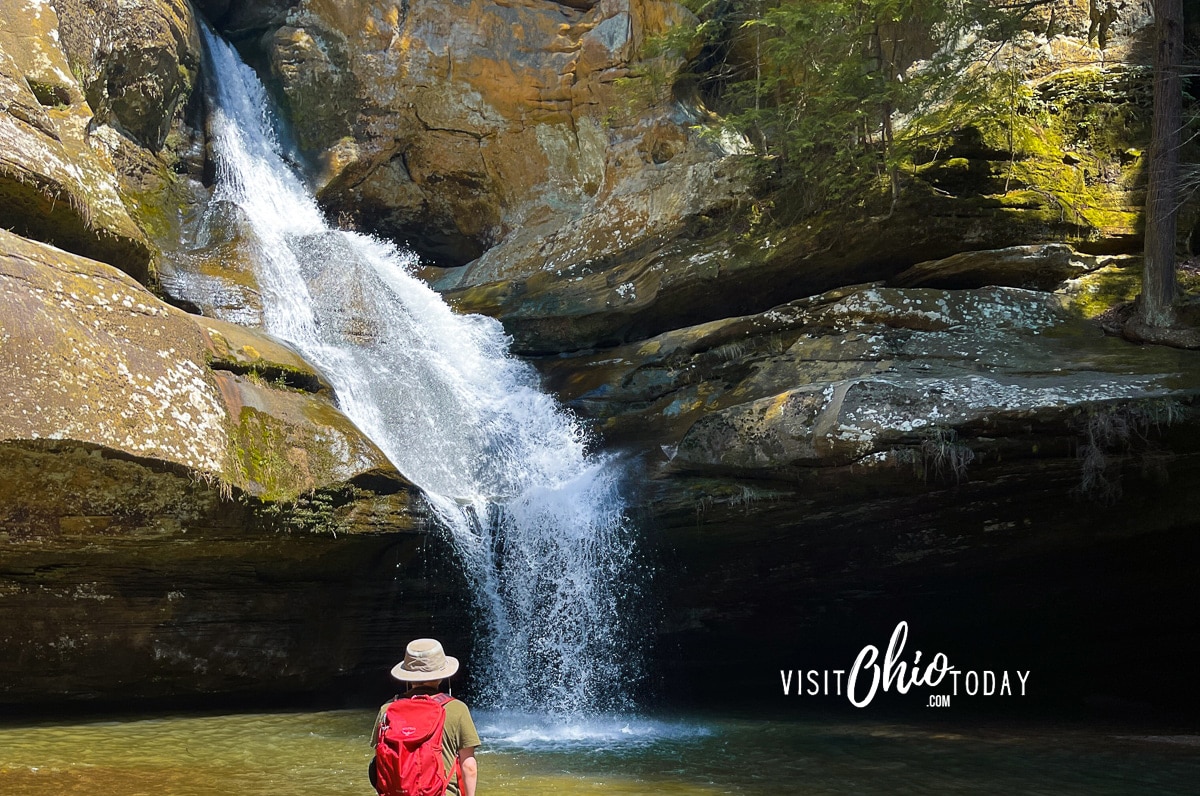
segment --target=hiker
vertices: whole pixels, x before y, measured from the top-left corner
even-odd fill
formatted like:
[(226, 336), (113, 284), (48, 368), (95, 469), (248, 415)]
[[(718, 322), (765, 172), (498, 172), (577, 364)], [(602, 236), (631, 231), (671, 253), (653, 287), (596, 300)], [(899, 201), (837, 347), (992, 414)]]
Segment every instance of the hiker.
[[(441, 692), (441, 684), (459, 669), (459, 660), (445, 654), (442, 645), (434, 639), (417, 639), (407, 645), (404, 660), (391, 669), (391, 676), (407, 685), (407, 690), (380, 708), (371, 739), (376, 755), (369, 768), (371, 782), (380, 796), (475, 796), (478, 771), (474, 751), (480, 741), (468, 708), (463, 702)], [(441, 765), (422, 765), (440, 757)]]

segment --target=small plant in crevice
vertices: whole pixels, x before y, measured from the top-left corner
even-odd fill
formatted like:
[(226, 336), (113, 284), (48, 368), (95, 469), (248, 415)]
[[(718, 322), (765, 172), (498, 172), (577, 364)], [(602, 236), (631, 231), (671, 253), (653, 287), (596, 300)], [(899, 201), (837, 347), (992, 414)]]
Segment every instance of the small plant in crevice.
[(722, 508), (731, 510), (740, 508), (744, 514), (749, 514), (755, 509), (756, 505), (764, 501), (774, 501), (778, 499), (778, 495), (773, 491), (744, 484), (724, 485), (708, 491), (694, 503), (697, 520), (704, 514), (713, 509)]
[(232, 502), (235, 498), (235, 485), (227, 478), (211, 471), (190, 470), (188, 475), (191, 483), (196, 486), (202, 486), (210, 489), (215, 488), (221, 501), (225, 503)]
[(252, 509), (258, 522), (278, 532), (291, 533), (327, 533), (336, 538), (339, 525), (337, 509), (354, 499), (353, 488), (345, 487), (338, 489), (321, 489), (302, 494), (290, 501), (254, 501)]
[(1081, 477), (1077, 493), (1102, 505), (1113, 505), (1123, 496), (1122, 465), (1126, 459), (1134, 458), (1138, 461), (1143, 477), (1161, 483), (1167, 479), (1167, 466), (1172, 456), (1150, 438), (1152, 430), (1157, 433), (1182, 420), (1189, 409), (1179, 401), (1165, 399), (1130, 404), (1091, 405), (1076, 419), (1082, 440), (1077, 450), (1077, 457), (1080, 461)]
[(969, 446), (958, 441), (957, 430), (940, 426), (930, 426), (926, 430), (914, 461), (914, 470), (928, 482), (931, 478), (938, 481), (960, 483), (966, 479), (968, 466), (975, 460), (975, 453)]

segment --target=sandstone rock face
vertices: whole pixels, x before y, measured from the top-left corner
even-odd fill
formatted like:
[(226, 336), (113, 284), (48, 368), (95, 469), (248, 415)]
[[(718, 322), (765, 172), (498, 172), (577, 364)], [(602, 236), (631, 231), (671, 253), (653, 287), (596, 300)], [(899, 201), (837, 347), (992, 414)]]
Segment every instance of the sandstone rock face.
[[(727, 158), (707, 180), (721, 196), (736, 197), (735, 203), (715, 203), (687, 216), (688, 222), (632, 245), (594, 217), (541, 232), (536, 256), (514, 238), (503, 241), (465, 269), (429, 272), (434, 284), (463, 309), (501, 317), (520, 351), (539, 353), (612, 345), (735, 313), (757, 312), (791, 298), (818, 293), (840, 285), (891, 278), (917, 264), (968, 252), (1065, 242), (1090, 256), (1131, 254), (1140, 246), (1138, 227), (1147, 125), (1144, 71), (1120, 61), (1138, 62), (1131, 50), (1147, 19), (1126, 8), (1103, 50), (1088, 36), (1087, 3), (1055, 3), (1052, 36), (1033, 31), (1002, 49), (1003, 64), (1025, 77), (1017, 114), (997, 121), (962, 108), (963, 117), (976, 119), (938, 147), (915, 153), (912, 168), (906, 167), (898, 201), (860, 214), (851, 208), (789, 225), (768, 220), (788, 218), (788, 195), (754, 190), (754, 170)], [(675, 180), (674, 198), (686, 195), (685, 182)], [(1012, 136), (996, 133), (1013, 125)]]
[(51, 5), (11, 0), (4, 3), (0, 31), (0, 88), (4, 112), (0, 115), (0, 225), (29, 236), (47, 240), (83, 254), (120, 263), (125, 270), (143, 279), (148, 276), (149, 248), (143, 234), (130, 217), (120, 197), (111, 154), (101, 136), (90, 130), (93, 114), (62, 50), (57, 46), (58, 19)]
[(403, 491), (392, 494), (354, 487), (314, 495), (283, 505), (231, 498), (216, 485), (176, 466), (73, 440), (0, 441), (0, 621), (7, 653), (1, 662), (0, 704), (44, 704), (69, 699), (120, 700), (239, 694), (249, 697), (314, 690), (365, 665), (380, 668), (396, 653), (392, 629), (408, 636), (426, 626), (433, 605), (451, 598), (421, 582), (404, 584), (404, 601), (396, 603), (398, 568), (410, 575), (421, 570), (423, 534), (413, 533), (414, 517)]
[(763, 219), (788, 216), (785, 194), (763, 199), (764, 164), (739, 155), (745, 142), (697, 135), (713, 119), (701, 108), (666, 90), (680, 64), (647, 56), (643, 45), (688, 16), (679, 5), (665, 2), (534, 3), (442, 2), (390, 7), (372, 3), (329, 4), (314, 0), (253, 6), (234, 2), (210, 12), (233, 35), (256, 37), (293, 122), (298, 145), (313, 159), (322, 201), (333, 218), (409, 242), (432, 263), (424, 275), (462, 310), (499, 316), (521, 352), (536, 354), (618, 344), (734, 313), (749, 313), (844, 284), (890, 278), (913, 266), (959, 253), (1065, 241), (1091, 256), (1135, 252), (1144, 121), (1141, 72), (1122, 63), (1147, 20), (1140, 4), (1130, 4), (1106, 25), (1103, 49), (1092, 23), (1092, 3), (1063, 0), (1037, 9), (1001, 60), (1026, 77), (1015, 135), (1005, 138), (988, 118), (916, 158), (897, 205), (862, 218), (833, 214), (784, 228)]
[[(820, 293), (840, 285), (895, 278), (919, 264), (972, 253), (1065, 243), (1084, 256), (1116, 256), (1139, 251), (1137, 221), (1142, 199), (1139, 189), (1146, 118), (1138, 99), (1142, 86), (1135, 73), (1122, 67), (1088, 66), (1029, 78), (1030, 112), (1018, 118), (1013, 146), (970, 127), (906, 176), (898, 202), (869, 217), (834, 212), (793, 225), (769, 225), (755, 220), (755, 201), (745, 201), (740, 211), (697, 215), (678, 236), (598, 257), (588, 235), (569, 227), (562, 231), (580, 244), (571, 254), (557, 259), (550, 245), (544, 251), (545, 268), (524, 257), (507, 258), (513, 244), (502, 244), (465, 269), (430, 273), (435, 285), (460, 308), (501, 317), (518, 350), (533, 353), (574, 350), (626, 342), (734, 313), (758, 312), (792, 298)], [(1052, 287), (1056, 282), (1054, 270), (1026, 263), (1041, 274), (1024, 285)], [(1091, 114), (1111, 114), (1126, 120), (1118, 130), (1096, 123)], [(730, 170), (714, 182), (747, 185), (746, 168), (740, 177)], [(1099, 59), (1099, 51), (1080, 44), (1088, 58)], [(960, 286), (985, 284), (967, 279)]]
[(1104, 336), (1100, 329), (1077, 318), (1069, 301), (1058, 294), (999, 287), (960, 291), (859, 286), (791, 302), (761, 314), (728, 319), (666, 333), (639, 343), (584, 355), (538, 360), (549, 383), (612, 443), (665, 446), (670, 466), (778, 471), (796, 467), (882, 464), (901, 447), (921, 446), (927, 436), (1007, 414), (1070, 413), (1112, 400), (1189, 400), (1200, 361), (1190, 354), (1138, 348)]
[(459, 264), (473, 260), (498, 243), (509, 242), (509, 254), (492, 256), (478, 267), (489, 274), (518, 260), (517, 272), (528, 275), (535, 259), (568, 261), (612, 254), (656, 236), (674, 234), (688, 217), (732, 202), (745, 186), (729, 184), (719, 148), (700, 141), (688, 128), (699, 117), (642, 78), (617, 87), (634, 69), (668, 71), (676, 65), (640, 62), (642, 44), (688, 13), (674, 2), (611, 0), (595, 3), (496, 3), (485, 0), (450, 0), (394, 6), (307, 0), (294, 5), (262, 41), (274, 77), (280, 84), (300, 148), (318, 161), (320, 196), (333, 215), (405, 241), (439, 263)]
[[(1121, 572), (1111, 580), (1111, 602), (1152, 603), (1154, 589), (1176, 595), (1188, 577), (1162, 562), (1165, 548), (1194, 563), (1196, 545), (1186, 544), (1200, 510), (1192, 484), (1200, 474), (1200, 432), (1195, 415), (1200, 389), (1200, 357), (1192, 353), (1136, 346), (1111, 338), (1081, 317), (1070, 295), (1001, 287), (955, 290), (868, 285), (838, 290), (755, 314), (686, 328), (604, 351), (538, 361), (549, 383), (617, 449), (624, 449), (644, 470), (641, 513), (663, 559), (659, 583), (665, 614), (661, 640), (676, 693), (698, 698), (717, 651), (752, 644), (774, 668), (794, 667), (872, 627), (885, 636), (901, 618), (997, 653), (971, 620), (1000, 622), (997, 633), (1044, 662), (1057, 653), (1057, 643), (1031, 641), (1002, 599), (1041, 605), (1060, 590), (1095, 589), (1085, 566)], [(1080, 599), (1062, 599), (1061, 620), (1065, 634), (1103, 633), (1109, 614)], [(1148, 632), (1134, 621), (1120, 632)], [(778, 693), (763, 675), (762, 693)]]
[[(389, 467), (383, 455), (322, 397), (298, 390), (274, 389), (261, 376), (319, 384), (319, 378), (297, 355), (262, 335), (215, 321), (197, 319), (160, 302), (130, 278), (107, 266), (2, 233), (5, 296), (3, 365), (12, 378), (6, 388), (4, 439), (71, 439), (108, 448), (132, 456), (156, 459), (227, 481), (231, 486), (255, 494), (285, 499), (350, 480), (359, 474)], [(310, 458), (305, 450), (333, 450), (329, 457)], [(259, 416), (263, 417), (263, 439), (254, 439)], [(278, 466), (269, 474), (262, 470), (276, 457)]]
[(199, 68), (199, 40), (189, 4), (178, 0), (112, 3), (105, 0), (65, 0), (52, 4), (5, 0), (0, 17), (0, 140), (0, 223), (8, 229), (120, 267), (143, 282), (151, 281), (157, 248), (173, 240), (179, 209), (191, 200), (185, 180), (175, 173), (196, 170), (197, 139), (185, 121)]
[(81, 74), (82, 87), (97, 124), (106, 124), (151, 151), (160, 151), (195, 82), (200, 65), (200, 45), (196, 23), (189, 4), (183, 0), (138, 0), (116, 3), (105, 0), (58, 0), (59, 34), (65, 53)]
[(125, 274), (105, 265), (0, 231), (0, 367), (7, 376), (0, 406), (0, 626), (14, 655), (5, 658), (0, 702), (25, 702), (77, 696), (116, 697), (312, 688), (355, 667), (380, 639), (371, 634), (372, 612), (391, 587), (397, 564), (409, 561), (425, 523), (413, 489), (334, 405), (320, 376), (290, 349), (265, 335), (224, 322), (194, 317), (162, 303)]

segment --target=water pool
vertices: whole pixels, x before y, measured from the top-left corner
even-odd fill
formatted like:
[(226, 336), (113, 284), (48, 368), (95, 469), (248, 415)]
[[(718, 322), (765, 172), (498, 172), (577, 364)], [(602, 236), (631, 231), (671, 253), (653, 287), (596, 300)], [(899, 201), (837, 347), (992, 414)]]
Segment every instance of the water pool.
[[(1057, 794), (1196, 793), (1200, 777), (1200, 735), (1129, 735), (1077, 726), (932, 726), (868, 721), (791, 721), (735, 719), (619, 720), (556, 725), (528, 717), (480, 715), (476, 719), (487, 746), (480, 751), (481, 793), (545, 796), (552, 794), (759, 794), (1052, 793)], [(214, 715), (90, 720), (66, 726), (44, 723), (0, 726), (0, 793), (12, 796), (223, 796), (230, 794), (308, 796), (371, 796), (365, 773), (371, 753), (366, 741), (374, 711), (351, 711)]]

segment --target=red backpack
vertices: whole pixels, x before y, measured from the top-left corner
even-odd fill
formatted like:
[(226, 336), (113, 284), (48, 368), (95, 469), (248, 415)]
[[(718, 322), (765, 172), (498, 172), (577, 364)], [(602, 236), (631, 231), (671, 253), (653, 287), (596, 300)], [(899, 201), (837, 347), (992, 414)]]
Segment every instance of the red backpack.
[[(433, 695), (417, 695), (395, 700), (388, 705), (380, 727), (376, 749), (374, 785), (380, 796), (441, 796), (446, 792), (450, 779), (446, 774), (443, 760), (442, 737), (446, 716), (445, 705), (454, 698), (441, 693)], [(459, 765), (456, 759), (451, 776), (458, 776)]]

